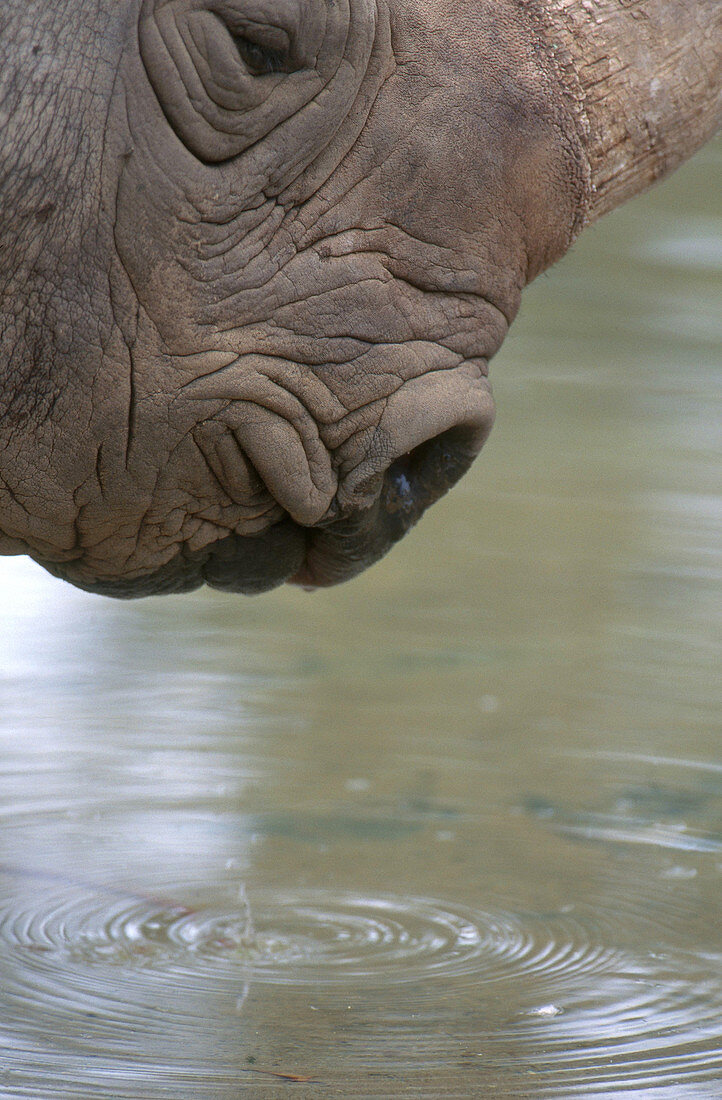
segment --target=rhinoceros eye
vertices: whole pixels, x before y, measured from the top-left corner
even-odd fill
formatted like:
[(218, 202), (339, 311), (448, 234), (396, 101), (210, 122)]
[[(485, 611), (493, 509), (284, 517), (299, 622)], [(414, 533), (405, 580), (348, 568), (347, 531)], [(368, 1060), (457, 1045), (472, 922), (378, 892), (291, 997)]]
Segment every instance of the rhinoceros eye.
[(289, 71), (289, 56), (286, 50), (272, 47), (255, 42), (241, 35), (234, 35), (234, 40), (240, 56), (244, 64), (251, 74), (258, 75)]

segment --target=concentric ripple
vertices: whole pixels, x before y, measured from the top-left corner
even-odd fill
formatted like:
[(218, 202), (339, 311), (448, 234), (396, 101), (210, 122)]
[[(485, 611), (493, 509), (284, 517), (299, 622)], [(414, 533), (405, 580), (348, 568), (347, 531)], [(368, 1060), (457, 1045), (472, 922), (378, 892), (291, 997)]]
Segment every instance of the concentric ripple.
[(582, 941), (580, 934), (557, 937), (552, 927), (537, 927), (510, 913), (451, 909), (427, 898), (373, 898), (312, 892), (285, 897), (281, 915), (275, 907), (254, 906), (255, 929), (244, 948), (255, 979), (272, 982), (311, 983), (377, 979), (390, 984), (440, 976), (467, 975), (489, 982), (513, 977), (520, 973), (553, 975), (555, 971), (568, 971), (581, 968), (591, 972), (604, 963), (607, 952)]
[[(543, 914), (462, 908), (424, 897), (371, 897), (322, 889), (286, 892), (229, 889), (223, 904), (201, 905), (191, 888), (177, 883), (159, 897), (60, 882), (58, 876), (22, 882), (5, 867), (4, 886), (15, 885), (17, 899), (0, 907), (0, 947), (4, 961), (1, 996), (3, 1040), (42, 1054), (51, 1019), (62, 1035), (64, 1021), (87, 1018), (71, 1049), (74, 1058), (105, 1050), (123, 1070), (117, 1037), (142, 1034), (142, 1047), (127, 1050), (136, 1072), (145, 1057), (153, 1071), (170, 1031), (186, 1037), (187, 1075), (207, 1057), (197, 1023), (208, 1018), (212, 1003), (232, 1046), (238, 1012), (244, 1014), (249, 989), (266, 986), (272, 1000), (312, 986), (334, 1006), (360, 989), (384, 1011), (367, 1022), (369, 1041), (383, 1051), (391, 1018), (406, 1018), (414, 1003), (423, 1006), (439, 981), (454, 999), (454, 1034), (435, 1036), (434, 1058), (449, 1059), (459, 1046), (479, 1050), (496, 1071), (534, 1073), (534, 1095), (615, 1095), (629, 1090), (682, 1089), (722, 1078), (722, 954), (684, 952), (651, 947), (645, 952), (615, 944), (613, 914), (600, 909)], [(657, 939), (656, 916), (649, 921), (650, 941)], [(350, 1067), (357, 1055), (348, 1050)]]
[[(359, 981), (406, 982), (436, 975), (474, 975), (487, 982), (527, 975), (550, 978), (581, 972), (590, 974), (607, 967), (614, 953), (592, 943), (578, 923), (563, 915), (555, 925), (502, 912), (480, 912), (448, 907), (427, 898), (377, 898), (319, 890), (284, 894), (256, 891), (250, 904), (242, 890), (229, 908), (200, 908), (161, 898), (85, 892), (43, 893), (44, 909), (9, 908), (0, 912), (0, 942), (29, 955), (62, 958), (76, 964), (119, 964), (146, 969), (172, 967), (175, 974), (185, 972), (207, 977), (219, 971), (261, 982), (296, 984)], [(182, 896), (180, 886), (172, 894)]]

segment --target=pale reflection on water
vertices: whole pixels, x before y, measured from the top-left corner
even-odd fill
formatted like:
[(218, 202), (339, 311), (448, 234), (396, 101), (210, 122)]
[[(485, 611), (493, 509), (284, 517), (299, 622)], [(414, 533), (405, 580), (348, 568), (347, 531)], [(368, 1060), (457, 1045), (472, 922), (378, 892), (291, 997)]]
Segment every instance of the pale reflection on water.
[(722, 1096), (722, 781), (720, 659), (722, 528), (719, 439), (722, 347), (722, 148), (718, 143), (664, 187), (590, 231), (567, 260), (535, 286), (492, 373), (501, 412), (478, 466), (387, 560), (347, 587), (310, 597), (290, 589), (248, 601), (211, 592), (126, 604), (86, 596), (19, 560), (2, 562), (0, 776), (0, 1095), (13, 1099), (279, 1096), (338, 1097)]

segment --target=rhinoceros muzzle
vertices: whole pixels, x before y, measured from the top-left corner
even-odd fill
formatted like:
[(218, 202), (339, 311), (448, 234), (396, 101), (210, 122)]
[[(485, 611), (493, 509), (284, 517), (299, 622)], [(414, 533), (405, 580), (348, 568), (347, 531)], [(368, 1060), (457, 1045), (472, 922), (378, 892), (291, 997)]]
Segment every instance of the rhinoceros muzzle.
[(230, 536), (209, 547), (205, 557), (196, 563), (199, 583), (248, 594), (266, 590), (286, 581), (308, 588), (326, 587), (350, 579), (381, 558), (418, 521), (426, 509), (447, 492), (469, 468), (483, 446), (493, 424), (494, 408), (484, 360), (467, 360), (454, 369), (433, 372), (407, 382), (388, 399), (376, 425), (360, 433), (355, 446), (346, 443), (335, 463), (338, 468), (337, 488), (322, 517), (307, 524), (294, 508), (296, 497), (274, 478), (272, 495), (283, 508), (286, 515), (259, 536)]

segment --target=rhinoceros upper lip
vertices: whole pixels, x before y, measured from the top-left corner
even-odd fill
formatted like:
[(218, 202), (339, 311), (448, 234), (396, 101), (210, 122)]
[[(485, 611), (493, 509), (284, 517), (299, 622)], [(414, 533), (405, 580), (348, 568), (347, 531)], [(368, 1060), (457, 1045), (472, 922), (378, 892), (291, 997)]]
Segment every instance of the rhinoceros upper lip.
[(428, 441), (393, 462), (385, 473), (380, 495), (372, 507), (307, 533), (307, 546), (304, 564), (287, 582), (309, 589), (331, 586), (351, 578), (382, 557), (419, 519), (425, 510), (451, 488), (472, 463), (482, 442), (477, 432), (459, 427)]

